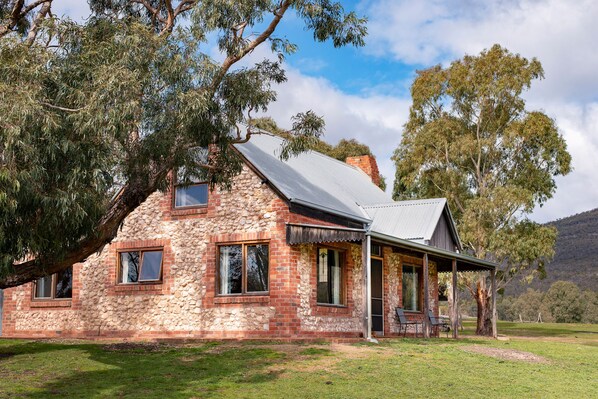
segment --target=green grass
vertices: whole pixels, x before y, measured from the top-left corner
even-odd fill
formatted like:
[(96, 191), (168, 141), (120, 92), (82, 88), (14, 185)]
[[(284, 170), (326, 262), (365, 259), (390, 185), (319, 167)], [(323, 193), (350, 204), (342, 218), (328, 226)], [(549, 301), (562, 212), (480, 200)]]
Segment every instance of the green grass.
[[(378, 344), (288, 344), (273, 342), (221, 343), (217, 342), (188, 345), (130, 344), (12, 340), (0, 340), (0, 397), (15, 398), (384, 398), (406, 397), (563, 398), (598, 397), (598, 325), (584, 325), (500, 323), (499, 332), (511, 337), (507, 342), (469, 336), (457, 341), (450, 339), (387, 339)], [(477, 347), (524, 351), (544, 357), (544, 363), (510, 360), (464, 351), (473, 345)]]

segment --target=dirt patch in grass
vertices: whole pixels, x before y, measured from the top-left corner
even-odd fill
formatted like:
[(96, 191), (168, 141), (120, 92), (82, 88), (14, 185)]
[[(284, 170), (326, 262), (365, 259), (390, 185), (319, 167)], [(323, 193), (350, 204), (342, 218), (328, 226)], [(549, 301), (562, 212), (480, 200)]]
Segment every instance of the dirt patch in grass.
[(505, 360), (516, 361), (523, 361), (533, 363), (548, 363), (547, 359), (541, 356), (528, 352), (510, 349), (503, 349), (497, 348), (478, 345), (471, 345), (460, 348), (469, 353), (481, 354)]
[(104, 345), (103, 348), (105, 351), (114, 352), (136, 352), (140, 353), (155, 352), (161, 352), (170, 348), (170, 346), (162, 343), (146, 342), (147, 343), (123, 342), (118, 342)]

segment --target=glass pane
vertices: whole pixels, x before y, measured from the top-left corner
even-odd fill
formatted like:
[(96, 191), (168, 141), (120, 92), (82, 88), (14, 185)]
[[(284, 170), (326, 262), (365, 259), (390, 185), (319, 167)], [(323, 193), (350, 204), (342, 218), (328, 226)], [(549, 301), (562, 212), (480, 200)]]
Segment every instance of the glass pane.
[(232, 245), (230, 246), (220, 246), (220, 269), (219, 273), (220, 281), (220, 294), (235, 294), (242, 293), (242, 245)]
[(139, 269), (140, 253), (137, 251), (133, 252), (124, 252), (120, 253), (120, 264), (121, 268), (120, 273), (121, 278), (120, 283), (131, 283), (138, 282), (139, 273)]
[(268, 291), (268, 245), (249, 245), (247, 248), (247, 292), (261, 292)]
[(56, 277), (55, 298), (72, 298), (72, 282), (73, 270), (71, 266), (69, 268), (63, 271), (56, 273)]
[(141, 270), (141, 274), (138, 281), (143, 281), (160, 280), (161, 275), (162, 255), (162, 251), (147, 251), (143, 253), (143, 262)]
[(329, 303), (328, 271), (329, 273), (328, 264), (328, 250), (324, 249), (318, 249), (318, 268), (317, 273), (318, 277), (317, 286), (317, 302), (322, 303)]
[(380, 245), (376, 244), (372, 244), (371, 247), (371, 254), (375, 256), (382, 256), (382, 248)]
[(206, 205), (208, 200), (208, 186), (206, 182), (201, 184), (193, 185), (185, 187), (176, 187), (175, 192), (175, 207), (182, 207), (191, 206)]
[(406, 310), (419, 311), (419, 272), (417, 267), (411, 266), (403, 266), (403, 281), (402, 286), (403, 296), (402, 300), (403, 304), (403, 308)]
[(48, 276), (40, 278), (36, 281), (35, 290), (35, 298), (51, 298), (51, 296), (52, 276)]
[(341, 274), (340, 259), (340, 255), (338, 251), (329, 250), (328, 262), (329, 262), (331, 282), (331, 299), (330, 303), (338, 305), (342, 304), (341, 291)]

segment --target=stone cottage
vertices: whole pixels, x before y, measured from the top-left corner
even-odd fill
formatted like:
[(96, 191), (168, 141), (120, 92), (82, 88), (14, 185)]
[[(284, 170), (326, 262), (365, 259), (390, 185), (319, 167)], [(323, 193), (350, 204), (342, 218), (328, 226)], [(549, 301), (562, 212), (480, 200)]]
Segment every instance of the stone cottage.
[[(427, 320), (424, 310), (430, 309), (438, 314), (438, 273), (486, 270), (494, 273), (494, 264), (460, 254), (461, 244), (445, 199), (395, 202), (375, 184), (379, 178), (375, 159), (369, 156), (352, 158), (344, 163), (315, 152), (307, 152), (286, 161), (279, 160), (280, 139), (263, 135), (235, 147), (244, 161), (243, 171), (234, 179), (233, 190), (210, 189), (203, 181), (184, 187), (175, 185), (166, 193), (155, 193), (128, 217), (117, 237), (99, 253), (65, 271), (3, 292), (1, 333), (2, 337), (161, 338), (272, 338), (276, 339), (349, 338), (396, 335), (400, 330), (394, 309), (401, 306), (410, 320)], [(431, 334), (426, 322), (424, 334)]]

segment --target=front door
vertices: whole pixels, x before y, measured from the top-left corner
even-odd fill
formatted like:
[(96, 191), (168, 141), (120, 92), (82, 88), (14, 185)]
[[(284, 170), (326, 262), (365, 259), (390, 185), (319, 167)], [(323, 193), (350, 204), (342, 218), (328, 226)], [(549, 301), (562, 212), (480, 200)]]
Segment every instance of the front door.
[(372, 320), (372, 332), (379, 336), (383, 335), (384, 328), (383, 313), (383, 263), (382, 259), (371, 258), (371, 298)]

